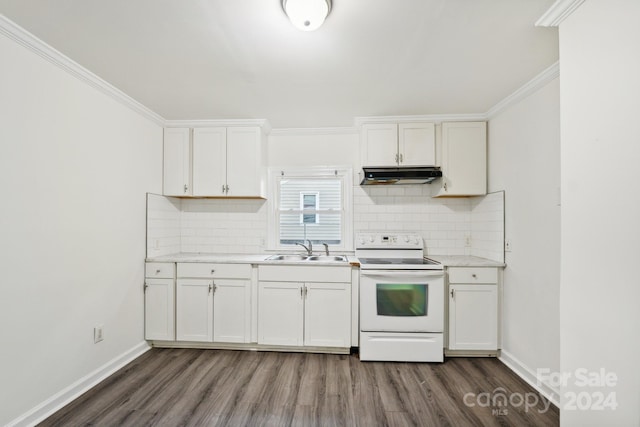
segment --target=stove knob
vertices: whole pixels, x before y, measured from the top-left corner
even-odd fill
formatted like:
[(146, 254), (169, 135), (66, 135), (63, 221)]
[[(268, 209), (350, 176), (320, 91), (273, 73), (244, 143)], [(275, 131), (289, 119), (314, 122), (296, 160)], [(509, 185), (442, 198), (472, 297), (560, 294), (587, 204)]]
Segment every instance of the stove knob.
[(404, 240), (407, 244), (408, 243), (410, 239), (409, 236), (404, 236)]
[(375, 240), (374, 236), (370, 236), (369, 238), (369, 242), (373, 243)]
[(365, 241), (364, 237), (360, 237), (359, 239), (359, 243), (360, 245), (364, 245)]

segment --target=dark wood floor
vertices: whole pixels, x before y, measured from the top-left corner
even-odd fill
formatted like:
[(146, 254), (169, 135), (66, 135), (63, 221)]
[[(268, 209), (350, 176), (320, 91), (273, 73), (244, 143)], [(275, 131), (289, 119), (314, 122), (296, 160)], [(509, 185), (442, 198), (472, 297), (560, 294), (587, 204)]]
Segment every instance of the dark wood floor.
[[(339, 355), (191, 349), (152, 349), (111, 376), (40, 424), (45, 426), (318, 426), (559, 426), (559, 412), (498, 360), (491, 358), (451, 358), (442, 363), (408, 363), (360, 362), (357, 355)], [(526, 407), (522, 400), (534, 401), (539, 398), (538, 406)], [(501, 396), (511, 400), (499, 407)]]

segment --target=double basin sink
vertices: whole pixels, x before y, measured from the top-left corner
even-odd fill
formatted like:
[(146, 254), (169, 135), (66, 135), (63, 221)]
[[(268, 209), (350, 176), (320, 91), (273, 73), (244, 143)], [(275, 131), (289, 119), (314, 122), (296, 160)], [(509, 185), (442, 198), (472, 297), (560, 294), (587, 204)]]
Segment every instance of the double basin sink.
[(298, 261), (303, 262), (347, 262), (346, 256), (336, 255), (338, 256), (330, 255), (310, 255), (287, 254), (285, 255), (274, 255), (265, 259), (268, 261), (273, 261), (294, 262)]

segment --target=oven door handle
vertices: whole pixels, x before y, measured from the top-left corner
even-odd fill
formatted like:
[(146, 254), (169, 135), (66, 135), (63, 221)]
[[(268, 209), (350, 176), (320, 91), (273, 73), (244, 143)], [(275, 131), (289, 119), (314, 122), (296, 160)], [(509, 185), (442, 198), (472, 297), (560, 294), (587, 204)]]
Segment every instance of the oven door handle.
[(412, 271), (388, 270), (386, 271), (376, 271), (378, 272), (361, 271), (361, 276), (374, 277), (405, 277), (428, 277), (443, 276), (444, 272), (440, 270), (436, 271)]

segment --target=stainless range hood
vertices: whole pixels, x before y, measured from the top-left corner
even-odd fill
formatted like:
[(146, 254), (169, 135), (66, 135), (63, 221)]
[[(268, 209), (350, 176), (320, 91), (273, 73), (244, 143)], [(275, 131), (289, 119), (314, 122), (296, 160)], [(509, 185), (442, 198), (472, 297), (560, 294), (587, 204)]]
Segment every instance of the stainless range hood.
[(432, 182), (436, 179), (442, 177), (442, 173), (439, 167), (431, 166), (413, 166), (411, 167), (363, 167), (363, 178), (359, 185), (379, 185), (402, 184), (427, 184)]

